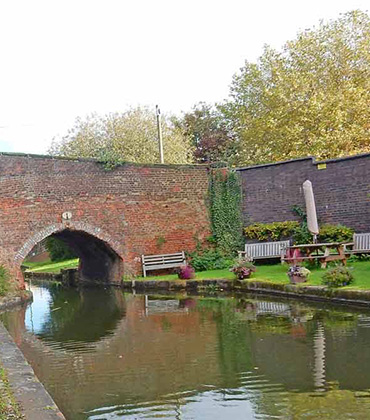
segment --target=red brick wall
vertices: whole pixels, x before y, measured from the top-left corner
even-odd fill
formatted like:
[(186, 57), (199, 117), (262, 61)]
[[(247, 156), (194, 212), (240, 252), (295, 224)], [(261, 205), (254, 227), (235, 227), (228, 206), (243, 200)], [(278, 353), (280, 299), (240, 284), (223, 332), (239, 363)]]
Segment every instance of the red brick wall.
[[(24, 258), (34, 245), (45, 237), (66, 228), (84, 231), (106, 242), (123, 260), (125, 274), (139, 273), (141, 269), (140, 258), (141, 254), (167, 253), (185, 250), (194, 250), (197, 235), (201, 241), (209, 234), (209, 217), (206, 205), (206, 198), (208, 187), (208, 169), (203, 166), (186, 166), (144, 165), (126, 164), (111, 171), (107, 171), (98, 163), (86, 160), (77, 161), (65, 159), (55, 159), (41, 156), (0, 154), (0, 258), (12, 272), (20, 278), (18, 269)], [(62, 222), (62, 213), (67, 211), (73, 214), (70, 222)]]
[(336, 224), (340, 223), (353, 228), (358, 232), (370, 232), (370, 153), (351, 157), (326, 161), (326, 169), (319, 169), (323, 166), (312, 158), (299, 159), (291, 161), (245, 168), (239, 170), (242, 179), (243, 193), (243, 209), (244, 221), (246, 225), (256, 222), (271, 222), (297, 219), (291, 209), (294, 204), (305, 208), (302, 186), (303, 182), (308, 179), (312, 181), (319, 221), (323, 223)]

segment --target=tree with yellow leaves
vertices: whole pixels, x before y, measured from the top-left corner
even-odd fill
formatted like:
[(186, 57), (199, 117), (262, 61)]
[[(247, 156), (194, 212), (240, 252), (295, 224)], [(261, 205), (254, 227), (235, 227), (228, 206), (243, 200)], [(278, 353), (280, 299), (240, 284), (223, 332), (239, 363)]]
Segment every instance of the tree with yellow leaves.
[(337, 20), (326, 23), (321, 22), (318, 27), (301, 32), (295, 40), (286, 43), (281, 52), (267, 46), (256, 64), (246, 62), (240, 72), (234, 76), (229, 99), (222, 107), (224, 115), (235, 135), (238, 151), (234, 158), (234, 164), (255, 164), (290, 159), (310, 155), (323, 159), (370, 152), (370, 17), (361, 11), (353, 11), (340, 16)]
[[(76, 158), (81, 157), (89, 157), (96, 158), (113, 166), (122, 162), (159, 163), (159, 154), (157, 128), (155, 112), (146, 107), (136, 107), (122, 113), (115, 113), (102, 116), (93, 114), (84, 119), (77, 118), (74, 125), (64, 137), (54, 140), (49, 151), (49, 154)], [(193, 159), (191, 142), (181, 129), (173, 124), (171, 118), (164, 116), (162, 120), (162, 128), (165, 163), (174, 164), (183, 164), (192, 163)]]

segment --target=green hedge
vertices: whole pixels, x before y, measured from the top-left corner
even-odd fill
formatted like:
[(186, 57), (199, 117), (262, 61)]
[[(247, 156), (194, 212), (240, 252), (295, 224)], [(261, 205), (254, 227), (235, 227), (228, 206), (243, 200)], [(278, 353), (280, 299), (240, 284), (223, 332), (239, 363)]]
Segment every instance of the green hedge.
[(354, 230), (350, 228), (343, 225), (337, 224), (339, 225), (333, 225), (325, 224), (320, 227), (320, 232), (317, 239), (321, 242), (352, 242), (353, 238)]
[[(255, 223), (249, 226), (244, 229), (245, 236), (249, 239), (255, 239), (259, 241), (277, 241), (292, 238), (295, 243), (303, 243), (312, 242), (312, 236), (308, 231), (306, 227), (295, 221), (284, 221), (286, 222), (262, 223)], [(351, 242), (353, 238), (354, 230), (341, 224), (335, 225), (325, 224), (320, 227), (320, 232), (318, 236), (318, 242)]]
[(250, 239), (256, 239), (259, 241), (277, 241), (285, 239), (292, 237), (300, 226), (297, 221), (287, 221), (283, 222), (263, 223), (255, 223), (249, 226), (244, 229), (245, 236)]

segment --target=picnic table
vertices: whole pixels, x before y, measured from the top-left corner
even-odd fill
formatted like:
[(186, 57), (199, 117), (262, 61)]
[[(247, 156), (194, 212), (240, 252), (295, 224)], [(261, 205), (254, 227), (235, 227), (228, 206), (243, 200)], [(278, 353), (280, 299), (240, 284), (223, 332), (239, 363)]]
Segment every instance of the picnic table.
[(346, 265), (348, 252), (346, 251), (346, 247), (354, 244), (350, 243), (317, 243), (315, 244), (305, 244), (292, 246), (288, 247), (286, 255), (282, 260), (290, 263), (294, 265), (306, 260), (310, 261), (319, 260), (322, 268), (326, 268), (328, 262), (335, 261), (341, 261), (343, 265)]

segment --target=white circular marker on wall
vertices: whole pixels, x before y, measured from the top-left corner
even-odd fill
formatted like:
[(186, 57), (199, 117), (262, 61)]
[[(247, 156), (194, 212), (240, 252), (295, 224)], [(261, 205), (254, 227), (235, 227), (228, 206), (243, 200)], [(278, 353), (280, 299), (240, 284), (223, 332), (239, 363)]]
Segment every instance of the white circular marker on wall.
[(72, 218), (72, 213), (67, 211), (67, 212), (62, 213), (62, 219), (65, 220), (71, 220)]

